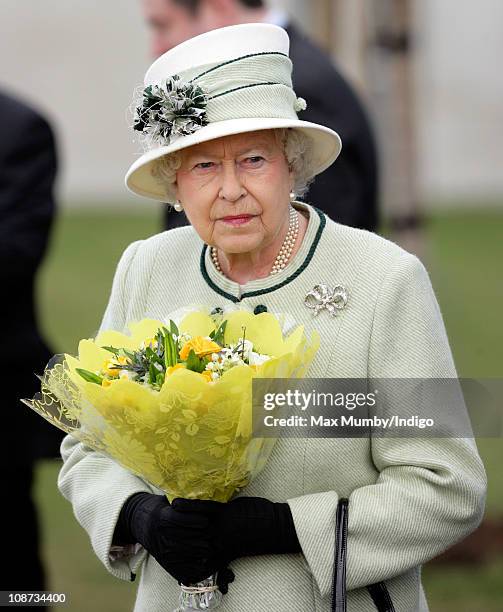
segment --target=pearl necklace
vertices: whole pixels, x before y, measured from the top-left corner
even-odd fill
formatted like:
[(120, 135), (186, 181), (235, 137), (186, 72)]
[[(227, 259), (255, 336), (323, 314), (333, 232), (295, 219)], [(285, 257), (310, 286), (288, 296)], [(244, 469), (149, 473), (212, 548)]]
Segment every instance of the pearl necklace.
[[(283, 270), (286, 266), (290, 258), (298, 236), (299, 228), (299, 219), (296, 210), (290, 205), (289, 228), (279, 252), (274, 262), (269, 275), (273, 275)], [(210, 256), (217, 271), (221, 274), (225, 276), (219, 263), (217, 249), (213, 245), (210, 249)]]

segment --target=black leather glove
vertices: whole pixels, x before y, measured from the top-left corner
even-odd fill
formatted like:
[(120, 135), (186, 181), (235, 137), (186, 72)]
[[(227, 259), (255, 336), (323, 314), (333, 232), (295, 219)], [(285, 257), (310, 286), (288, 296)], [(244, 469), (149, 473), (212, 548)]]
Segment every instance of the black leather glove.
[(263, 498), (255, 497), (238, 497), (227, 503), (223, 503), (205, 500), (190, 500), (179, 498), (173, 499), (172, 508), (182, 514), (192, 515), (197, 514), (207, 519), (210, 526), (206, 531), (209, 542), (210, 559), (209, 563), (213, 570), (224, 567), (235, 558), (252, 555), (290, 553), (302, 552), (300, 546), (289, 505), (285, 503), (275, 503)]
[[(119, 545), (139, 543), (158, 561), (161, 566), (177, 580), (185, 585), (189, 585), (209, 577), (215, 570), (210, 561), (212, 554), (210, 549), (211, 544), (208, 538), (209, 522), (204, 514), (187, 511), (180, 512), (171, 506), (165, 496), (146, 493), (137, 493), (128, 499), (121, 510), (114, 534), (113, 543)], [(225, 593), (228, 583), (232, 582), (233, 576), (224, 571), (218, 578), (220, 590)]]

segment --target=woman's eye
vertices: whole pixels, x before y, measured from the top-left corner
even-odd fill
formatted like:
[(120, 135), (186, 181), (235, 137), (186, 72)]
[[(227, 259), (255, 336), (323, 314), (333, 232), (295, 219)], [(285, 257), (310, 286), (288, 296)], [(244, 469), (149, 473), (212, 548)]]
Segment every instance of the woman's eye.
[(253, 166), (259, 165), (265, 159), (261, 156), (253, 156), (249, 157), (244, 160), (246, 164)]
[(214, 163), (212, 162), (201, 162), (195, 165), (196, 170), (197, 169), (203, 169), (203, 170), (212, 168), (214, 165)]

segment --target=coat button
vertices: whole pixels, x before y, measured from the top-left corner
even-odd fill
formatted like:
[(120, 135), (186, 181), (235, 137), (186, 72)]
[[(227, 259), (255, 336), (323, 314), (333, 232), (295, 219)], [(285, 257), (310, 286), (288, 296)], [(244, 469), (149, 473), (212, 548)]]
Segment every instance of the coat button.
[(268, 308), (264, 305), (257, 305), (254, 309), (254, 314), (257, 315), (264, 312), (267, 312)]

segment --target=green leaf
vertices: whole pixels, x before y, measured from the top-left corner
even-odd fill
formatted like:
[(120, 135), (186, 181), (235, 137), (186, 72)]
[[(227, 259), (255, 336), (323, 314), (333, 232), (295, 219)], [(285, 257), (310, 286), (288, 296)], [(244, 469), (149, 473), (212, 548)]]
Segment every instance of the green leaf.
[(145, 350), (145, 357), (148, 365), (155, 363), (157, 363), (162, 366), (164, 367), (164, 359), (160, 357), (156, 350), (150, 349), (152, 348), (147, 347)]
[(112, 346), (104, 346), (100, 348), (102, 348), (112, 353), (117, 357), (121, 354), (120, 353), (121, 349), (116, 348)]
[(195, 353), (193, 349), (191, 349), (186, 362), (187, 366), (187, 369), (197, 372), (201, 373), (205, 368), (207, 363), (208, 363), (208, 359), (198, 357)]
[[(161, 328), (157, 330), (157, 332), (155, 337), (157, 342), (157, 347), (155, 351), (160, 360), (163, 356), (164, 352), (164, 334)], [(159, 362), (163, 363), (165, 362), (161, 361)]]
[(158, 372), (153, 363), (151, 363), (149, 367), (149, 383), (151, 384), (155, 384)]
[(163, 328), (164, 338), (164, 346), (165, 350), (164, 357), (164, 361), (166, 369), (173, 366), (177, 364), (179, 355), (178, 354), (178, 348), (177, 344), (173, 339), (172, 333), (165, 328)]
[(227, 320), (224, 320), (216, 330), (210, 334), (211, 339), (215, 342), (221, 346), (225, 345), (224, 344), (224, 337), (225, 329), (227, 324)]
[(134, 363), (136, 360), (136, 356), (135, 352), (130, 351), (126, 349), (123, 349), (123, 351), (125, 355), (130, 361)]
[(76, 371), (85, 381), (97, 384), (101, 386), (103, 379), (104, 378), (88, 370), (80, 368), (76, 368)]
[(179, 330), (177, 326), (174, 321), (170, 320), (170, 332), (178, 337), (180, 334)]

